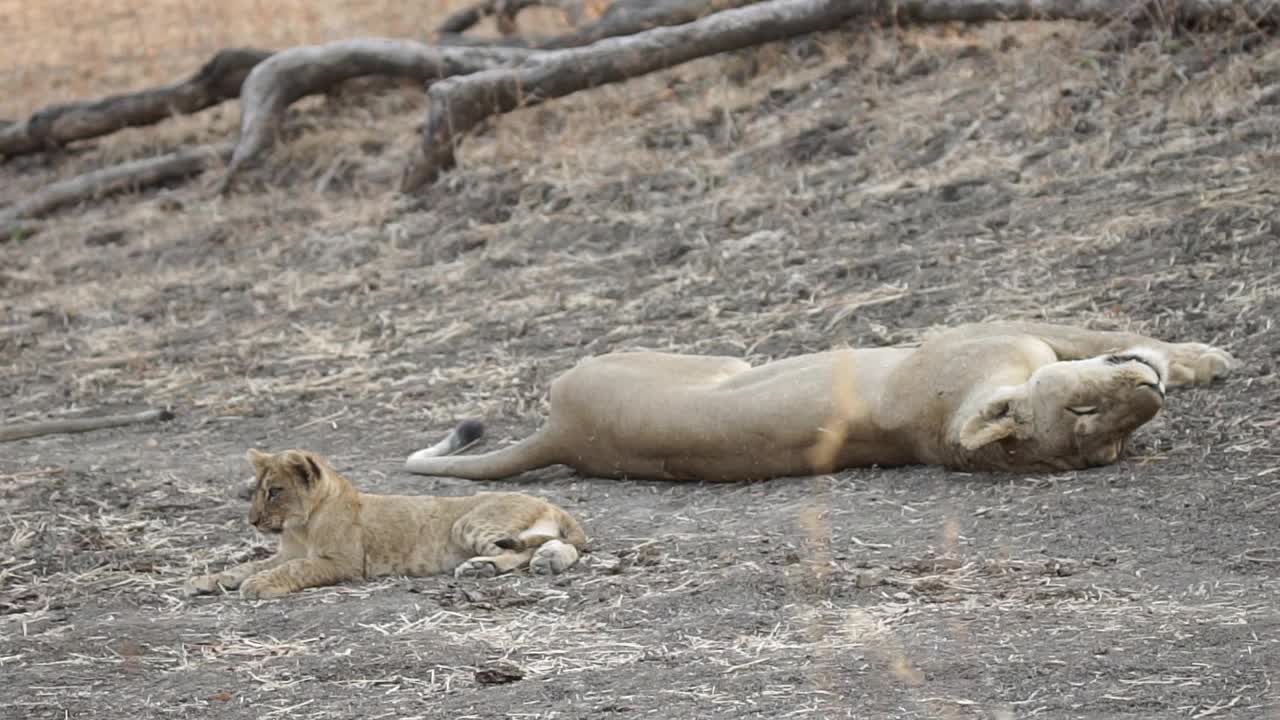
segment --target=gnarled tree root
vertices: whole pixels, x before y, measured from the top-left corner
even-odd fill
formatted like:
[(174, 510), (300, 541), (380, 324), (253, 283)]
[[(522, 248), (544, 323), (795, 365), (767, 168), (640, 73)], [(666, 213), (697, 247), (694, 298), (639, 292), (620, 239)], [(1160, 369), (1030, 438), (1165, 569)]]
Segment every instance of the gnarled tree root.
[(494, 70), (442, 81), (429, 88), (430, 109), (420, 153), (411, 161), (402, 178), (401, 191), (411, 193), (435, 181), (440, 174), (456, 166), (455, 147), (462, 137), (486, 118), (604, 84), (619, 82), (706, 56), (834, 27), (857, 14), (864, 5), (846, 0), (773, 0), (737, 9), (722, 11), (686, 24), (649, 30), (635, 35), (602, 40), (586, 47), (548, 52), (538, 62), (507, 70)]
[(5, 442), (53, 434), (79, 433), (139, 423), (172, 420), (175, 416), (167, 409), (153, 409), (137, 413), (66, 419), (5, 425), (0, 425), (0, 442)]
[(498, 47), (434, 47), (411, 41), (370, 38), (341, 41), (317, 46), (302, 46), (279, 52), (253, 68), (241, 86), (241, 108), (240, 135), (228, 168), (218, 187), (219, 193), (228, 190), (237, 173), (271, 142), (280, 117), (288, 106), (304, 96), (323, 92), (344, 81), (363, 76), (377, 76), (407, 78), (429, 84), (439, 79), (519, 64), (538, 52), (526, 49)]

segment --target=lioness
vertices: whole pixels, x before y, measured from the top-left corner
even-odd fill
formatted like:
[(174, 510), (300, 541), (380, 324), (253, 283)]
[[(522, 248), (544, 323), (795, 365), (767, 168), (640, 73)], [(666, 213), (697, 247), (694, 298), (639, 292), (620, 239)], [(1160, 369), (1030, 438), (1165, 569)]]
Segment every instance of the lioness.
[(405, 467), (409, 473), (476, 479), (498, 479), (559, 462), (590, 476), (680, 480), (735, 481), (810, 474), (867, 465), (935, 464), (962, 470), (1043, 471), (1087, 468), (1116, 462), (1130, 434), (1162, 410), (1167, 387), (1207, 383), (1227, 374), (1240, 364), (1226, 351), (1199, 343), (1169, 343), (1133, 333), (1096, 331), (1050, 324), (1007, 322), (965, 325), (937, 334), (914, 347), (833, 350), (780, 360), (753, 367), (738, 358), (624, 351), (585, 359), (551, 383), (549, 419), (533, 435), (509, 447), (481, 455), (447, 457), (477, 440), (484, 429), (476, 420), (463, 422), (442, 442), (409, 455)]
[(428, 575), (453, 570), (457, 577), (489, 577), (527, 565), (537, 574), (558, 574), (575, 564), (587, 538), (573, 516), (540, 498), (516, 493), (482, 493), (466, 497), (393, 496), (361, 493), (323, 458), (306, 450), (289, 450), (270, 455), (251, 448), (246, 454), (257, 474), (249, 520), (259, 531), (280, 536), (278, 552), (266, 560), (246, 563), (216, 574), (193, 578), (188, 585), (192, 592), (214, 592), (219, 586), (240, 591), (248, 599), (276, 598), (306, 588), (383, 575)]

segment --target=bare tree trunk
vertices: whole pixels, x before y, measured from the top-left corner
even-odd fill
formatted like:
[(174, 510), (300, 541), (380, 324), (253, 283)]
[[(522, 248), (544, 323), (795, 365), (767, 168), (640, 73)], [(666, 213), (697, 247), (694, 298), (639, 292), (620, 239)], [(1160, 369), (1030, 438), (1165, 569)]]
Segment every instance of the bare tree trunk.
[(557, 51), (512, 70), (494, 70), (442, 81), (428, 90), (431, 105), (421, 151), (411, 162), (402, 179), (401, 191), (413, 193), (456, 165), (455, 146), (466, 133), (488, 117), (557, 98), (600, 85), (618, 82), (710, 55), (834, 27), (865, 10), (865, 4), (843, 0), (772, 0), (742, 8), (720, 12), (687, 24), (654, 29), (631, 36), (604, 40), (586, 47)]
[(94, 417), (76, 418), (6, 425), (0, 425), (0, 442), (5, 442), (53, 434), (79, 433), (138, 423), (173, 420), (174, 416), (170, 411), (162, 409), (154, 409), (135, 413)]
[(0, 240), (7, 239), (19, 234), (31, 234), (31, 225), (22, 221), (43, 216), (57, 208), (116, 192), (138, 189), (201, 173), (215, 163), (224, 162), (231, 152), (230, 143), (182, 150), (161, 156), (129, 162), (91, 172), (52, 184), (34, 195), (0, 211)]
[(10, 157), (58, 148), (70, 142), (103, 136), (125, 128), (156, 124), (176, 114), (191, 114), (238, 96), (242, 83), (253, 67), (271, 55), (269, 51), (250, 49), (227, 49), (218, 52), (194, 75), (180, 82), (138, 92), (111, 96), (95, 101), (56, 105), (39, 110), (26, 121), (13, 123), (0, 127), (0, 156)]
[(237, 173), (258, 153), (271, 143), (280, 116), (290, 104), (305, 96), (322, 92), (346, 80), (369, 75), (409, 78), (428, 84), (439, 79), (504, 66), (516, 65), (538, 52), (524, 49), (489, 47), (432, 47), (417, 42), (380, 39), (357, 39), (316, 46), (303, 46), (280, 52), (254, 67), (242, 84), (240, 136), (228, 169), (218, 188), (219, 193), (228, 190)]

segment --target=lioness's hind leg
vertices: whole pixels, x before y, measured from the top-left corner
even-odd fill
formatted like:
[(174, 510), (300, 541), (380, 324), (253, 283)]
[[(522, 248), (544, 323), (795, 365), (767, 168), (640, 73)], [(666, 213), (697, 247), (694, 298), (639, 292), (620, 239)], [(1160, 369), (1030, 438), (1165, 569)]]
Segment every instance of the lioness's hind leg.
[(530, 571), (535, 574), (546, 575), (559, 574), (573, 566), (579, 560), (579, 552), (574, 545), (558, 540), (549, 540), (541, 545), (534, 553), (530, 563)]

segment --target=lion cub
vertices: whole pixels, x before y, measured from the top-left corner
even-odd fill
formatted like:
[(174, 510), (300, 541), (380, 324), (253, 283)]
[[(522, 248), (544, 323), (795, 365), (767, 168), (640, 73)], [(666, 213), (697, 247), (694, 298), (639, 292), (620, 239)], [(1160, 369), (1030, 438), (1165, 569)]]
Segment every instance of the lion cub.
[(575, 519), (560, 508), (541, 499), (520, 493), (481, 493), (468, 497), (370, 495), (360, 492), (321, 457), (309, 451), (293, 449), (270, 455), (251, 448), (246, 455), (257, 474), (249, 520), (259, 531), (280, 536), (278, 552), (266, 560), (246, 563), (216, 574), (191, 578), (189, 590), (196, 593), (239, 588), (244, 599), (277, 598), (305, 588), (336, 584), (351, 579), (390, 575), (424, 576), (453, 570), (456, 577), (489, 577), (527, 565), (536, 574), (558, 574), (575, 564), (588, 539)]

